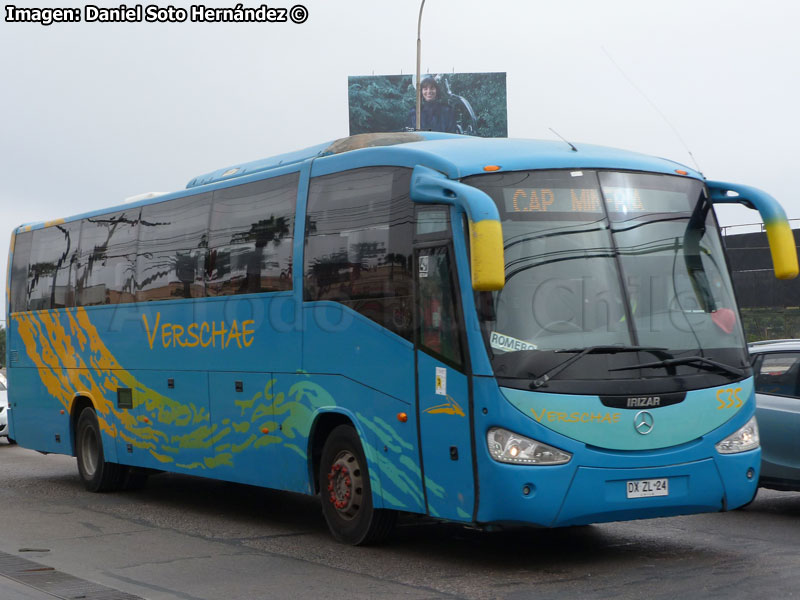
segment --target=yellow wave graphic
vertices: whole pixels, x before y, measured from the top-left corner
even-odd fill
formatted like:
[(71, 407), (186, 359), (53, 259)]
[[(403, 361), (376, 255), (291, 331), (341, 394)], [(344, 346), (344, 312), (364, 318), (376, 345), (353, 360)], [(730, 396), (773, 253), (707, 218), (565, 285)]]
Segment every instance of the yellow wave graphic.
[[(274, 443), (281, 443), (304, 456), (305, 452), (297, 447), (297, 437), (307, 438), (314, 406), (335, 404), (332, 397), (320, 386), (310, 381), (300, 381), (291, 386), (288, 394), (274, 390), (276, 379), (267, 380), (264, 389), (245, 401), (235, 401), (240, 410), (241, 421), (212, 424), (206, 407), (176, 401), (144, 385), (119, 363), (103, 342), (84, 308), (14, 314), (13, 318), (27, 354), (38, 370), (41, 381), (48, 393), (70, 414), (75, 399), (83, 396), (92, 399), (102, 431), (150, 454), (161, 464), (172, 464), (189, 469), (212, 469), (221, 465), (233, 466), (234, 455)], [(115, 401), (119, 387), (133, 390), (134, 412), (117, 408)], [(175, 462), (181, 450), (209, 451), (203, 460), (185, 464)], [(136, 408), (149, 416), (135, 415)]]
[(447, 395), (447, 402), (427, 408), (422, 412), (430, 414), (444, 414), (465, 417), (465, 413), (461, 407), (451, 396)]

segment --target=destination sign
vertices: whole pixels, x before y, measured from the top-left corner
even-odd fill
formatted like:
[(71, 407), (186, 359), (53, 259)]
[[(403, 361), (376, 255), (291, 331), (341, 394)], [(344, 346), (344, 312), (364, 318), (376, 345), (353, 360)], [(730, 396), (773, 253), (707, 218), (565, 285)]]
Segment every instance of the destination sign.
[(602, 197), (599, 188), (518, 187), (520, 188), (503, 188), (505, 211), (511, 213), (602, 213), (602, 202), (605, 198), (606, 210), (610, 213), (683, 212), (689, 210), (689, 203), (685, 194), (673, 191), (653, 190), (624, 187), (604, 188)]

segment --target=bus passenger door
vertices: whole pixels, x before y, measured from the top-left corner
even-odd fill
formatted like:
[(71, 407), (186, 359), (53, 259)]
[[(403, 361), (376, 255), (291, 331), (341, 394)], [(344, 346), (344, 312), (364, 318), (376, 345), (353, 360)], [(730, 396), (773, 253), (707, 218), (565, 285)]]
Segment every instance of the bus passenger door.
[(471, 431), (471, 421), (468, 377), (465, 372), (467, 361), (452, 252), (448, 246), (435, 246), (416, 249), (415, 256), (417, 278), (416, 295), (416, 309), (417, 413), (419, 417), (422, 462), (428, 513), (436, 517), (470, 522), (473, 517), (475, 494)]

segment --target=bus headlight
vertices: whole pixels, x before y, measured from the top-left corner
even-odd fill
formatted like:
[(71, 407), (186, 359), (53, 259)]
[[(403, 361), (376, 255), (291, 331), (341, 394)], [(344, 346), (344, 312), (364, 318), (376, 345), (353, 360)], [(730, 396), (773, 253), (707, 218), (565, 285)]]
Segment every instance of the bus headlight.
[(738, 453), (758, 448), (760, 444), (759, 432), (755, 415), (741, 428), (715, 445), (718, 452), (722, 454), (729, 454)]
[(552, 465), (565, 464), (571, 460), (572, 455), (556, 448), (502, 428), (490, 428), (487, 434), (487, 442), (489, 453), (496, 461), (515, 464), (542, 465)]

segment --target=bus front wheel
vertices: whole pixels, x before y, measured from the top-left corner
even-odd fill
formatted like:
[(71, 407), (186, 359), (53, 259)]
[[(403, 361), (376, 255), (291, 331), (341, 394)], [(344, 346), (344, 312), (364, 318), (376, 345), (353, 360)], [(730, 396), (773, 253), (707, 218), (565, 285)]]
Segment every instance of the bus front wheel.
[(119, 488), (123, 467), (115, 463), (105, 462), (99, 425), (94, 409), (87, 407), (81, 412), (76, 429), (76, 452), (79, 474), (87, 490), (91, 492), (110, 491)]
[(346, 425), (340, 425), (333, 430), (326, 441), (322, 453), (320, 467), (320, 484), (322, 508), (325, 519), (334, 538), (341, 542), (353, 545), (360, 545), (376, 542), (386, 537), (392, 530), (397, 515), (394, 511), (377, 509), (373, 507), (371, 490), (367, 462), (358, 435), (353, 427)]

